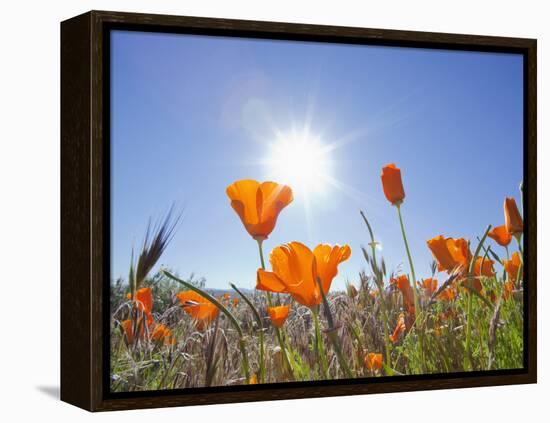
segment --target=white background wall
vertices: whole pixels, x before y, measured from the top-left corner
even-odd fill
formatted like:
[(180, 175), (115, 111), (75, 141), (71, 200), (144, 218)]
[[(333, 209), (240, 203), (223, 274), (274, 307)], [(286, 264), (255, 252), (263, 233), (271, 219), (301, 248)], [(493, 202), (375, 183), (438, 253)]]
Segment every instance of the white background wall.
[(0, 184), (1, 188), (0, 219), (0, 411), (1, 421), (8, 422), (20, 418), (50, 421), (143, 421), (246, 422), (316, 421), (391, 422), (441, 421), (448, 422), (482, 421), (519, 422), (523, 420), (542, 421), (549, 402), (548, 337), (541, 331), (549, 317), (547, 294), (549, 248), (547, 243), (549, 207), (548, 196), (539, 195), (539, 385), (438, 391), (231, 405), (107, 413), (92, 415), (57, 400), (59, 380), (59, 30), (60, 21), (91, 9), (175, 14), (415, 30), (529, 37), (538, 39), (538, 113), (539, 193), (550, 184), (549, 150), (546, 142), (548, 125), (550, 13), (544, 9), (545, 1), (409, 0), (368, 2), (340, 0), (331, 2), (287, 0), (254, 1), (174, 0), (48, 1), (20, 1), (9, 1), (2, 4), (0, 86)]

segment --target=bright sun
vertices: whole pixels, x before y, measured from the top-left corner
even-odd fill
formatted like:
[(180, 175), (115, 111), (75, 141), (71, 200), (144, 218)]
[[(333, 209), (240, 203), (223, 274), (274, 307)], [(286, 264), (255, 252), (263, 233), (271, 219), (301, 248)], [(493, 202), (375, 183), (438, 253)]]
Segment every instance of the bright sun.
[(325, 190), (327, 185), (326, 181), (330, 177), (331, 167), (331, 162), (329, 157), (328, 150), (320, 141), (317, 137), (312, 136), (307, 133), (292, 133), (294, 134), (280, 136), (271, 146), (270, 155), (266, 161), (270, 178), (279, 183), (283, 183), (289, 185), (293, 190), (302, 192), (306, 194), (321, 193)]

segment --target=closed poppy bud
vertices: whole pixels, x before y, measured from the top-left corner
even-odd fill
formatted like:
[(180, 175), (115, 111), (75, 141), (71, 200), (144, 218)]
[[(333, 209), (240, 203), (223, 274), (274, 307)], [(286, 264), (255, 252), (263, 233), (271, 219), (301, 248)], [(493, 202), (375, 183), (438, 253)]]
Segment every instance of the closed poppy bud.
[(401, 177), (401, 173), (400, 169), (395, 166), (395, 164), (388, 164), (382, 168), (382, 172), (381, 177), (383, 188), (384, 193), (388, 201), (389, 201), (394, 205), (400, 205), (405, 197), (405, 195)]
[(478, 257), (474, 264), (474, 275), (479, 276), (491, 277), (495, 275), (495, 273), (493, 270), (494, 261), (486, 258)]
[(518, 209), (514, 198), (506, 198), (504, 203), (505, 225), (509, 233), (513, 235), (523, 232), (523, 220)]
[(293, 195), (290, 187), (272, 182), (266, 182), (260, 183), (254, 180), (240, 180), (227, 187), (226, 192), (231, 201), (231, 205), (240, 218), (245, 228), (252, 237), (259, 241), (267, 239), (273, 230), (280, 212), (289, 204), (293, 201)]
[(364, 358), (364, 363), (367, 368), (368, 369), (372, 371), (378, 371), (382, 369), (383, 363), (383, 358), (382, 354), (378, 353), (367, 353)]
[(290, 305), (284, 305), (282, 306), (268, 307), (267, 310), (269, 316), (272, 322), (273, 326), (279, 328), (283, 326), (285, 322), (288, 317), (290, 309)]
[(249, 380), (249, 384), (257, 384), (258, 382), (256, 374), (252, 374), (254, 375), (250, 376)]
[(512, 235), (507, 229), (505, 225), (501, 225), (503, 226), (498, 226), (493, 228), (488, 234), (488, 236), (497, 242), (501, 246), (505, 247), (509, 245), (512, 239)]

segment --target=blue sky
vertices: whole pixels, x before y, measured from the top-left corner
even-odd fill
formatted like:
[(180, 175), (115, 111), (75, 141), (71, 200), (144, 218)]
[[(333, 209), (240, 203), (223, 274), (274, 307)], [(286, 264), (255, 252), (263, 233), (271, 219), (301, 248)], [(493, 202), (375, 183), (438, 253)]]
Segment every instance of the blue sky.
[(112, 35), (111, 88), (112, 278), (127, 277), (132, 247), (140, 248), (148, 219), (162, 216), (174, 202), (183, 213), (182, 223), (160, 263), (185, 276), (193, 273), (206, 278), (208, 287), (226, 288), (229, 282), (253, 289), (259, 261), (256, 242), (247, 234), (225, 195), (226, 186), (238, 179), (266, 180), (271, 174), (264, 162), (277, 133), (285, 135), (307, 126), (323, 145), (330, 145), (331, 178), (338, 181), (338, 188), (320, 178), (317, 193), (309, 195), (309, 213), (305, 213), (305, 197), (300, 194), (281, 214), (276, 228), (265, 244), (266, 253), (281, 243), (296, 240), (313, 247), (320, 242), (350, 244), (353, 256), (341, 265), (333, 286), (341, 290), (346, 280), (357, 281), (357, 273), (366, 266), (359, 247), (370, 242), (358, 210), (365, 210), (380, 244), (388, 269), (409, 271), (396, 212), (384, 197), (380, 180), (381, 167), (392, 162), (401, 168), (406, 195), (402, 210), (418, 278), (428, 276), (432, 258), (425, 241), (439, 234), (476, 240), (488, 224), (502, 225), (504, 196), (520, 198), (518, 188), (523, 172), (523, 68), (521, 55), (369, 46), (361, 46), (115, 31)]

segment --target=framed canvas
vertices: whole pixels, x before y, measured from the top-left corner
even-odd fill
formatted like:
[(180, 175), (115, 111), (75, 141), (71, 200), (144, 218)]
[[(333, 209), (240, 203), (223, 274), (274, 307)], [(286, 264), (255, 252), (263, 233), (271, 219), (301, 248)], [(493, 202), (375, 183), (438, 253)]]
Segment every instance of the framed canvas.
[(61, 400), (92, 411), (531, 383), (536, 383), (536, 40), (527, 39), (94, 11), (61, 23)]

